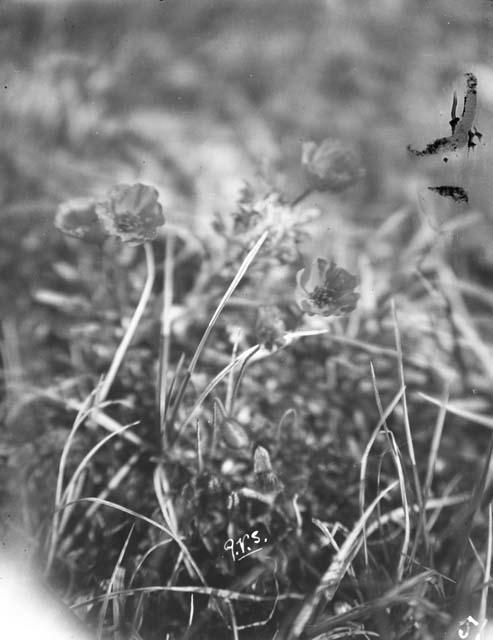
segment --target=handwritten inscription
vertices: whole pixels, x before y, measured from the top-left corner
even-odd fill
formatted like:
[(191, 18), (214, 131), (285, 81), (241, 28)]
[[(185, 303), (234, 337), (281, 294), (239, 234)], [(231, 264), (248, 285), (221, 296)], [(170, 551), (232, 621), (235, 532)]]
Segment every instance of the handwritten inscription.
[(224, 549), (231, 552), (231, 554), (233, 561), (239, 561), (249, 556), (262, 550), (264, 544), (268, 543), (268, 539), (265, 532), (261, 533), (257, 530), (255, 530), (250, 533), (247, 533), (235, 540), (232, 537), (227, 539), (224, 545)]

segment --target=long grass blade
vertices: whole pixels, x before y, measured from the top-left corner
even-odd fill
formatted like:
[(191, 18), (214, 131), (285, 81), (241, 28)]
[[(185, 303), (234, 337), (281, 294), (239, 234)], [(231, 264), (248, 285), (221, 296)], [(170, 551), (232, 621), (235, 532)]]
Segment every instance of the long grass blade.
[(357, 552), (363, 541), (358, 539), (366, 522), (372, 514), (378, 502), (386, 496), (398, 485), (398, 481), (394, 481), (391, 485), (385, 488), (371, 503), (360, 518), (346, 539), (327, 570), (323, 575), (315, 591), (306, 599), (296, 617), (287, 636), (287, 640), (297, 640), (301, 635), (305, 627), (322, 597), (328, 602), (332, 599), (350, 563)]

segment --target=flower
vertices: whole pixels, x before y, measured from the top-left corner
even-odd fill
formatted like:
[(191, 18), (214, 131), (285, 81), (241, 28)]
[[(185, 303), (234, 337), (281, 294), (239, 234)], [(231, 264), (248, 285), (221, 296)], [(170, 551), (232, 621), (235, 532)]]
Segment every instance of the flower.
[(267, 349), (272, 350), (274, 346), (281, 346), (284, 341), (283, 339), (286, 329), (284, 321), (280, 311), (275, 305), (264, 305), (259, 307), (255, 329), (256, 334), (259, 344), (263, 344)]
[(96, 201), (90, 198), (77, 198), (66, 201), (60, 204), (57, 210), (54, 223), (57, 228), (65, 234), (89, 241), (97, 242), (102, 240), (106, 235), (105, 231), (100, 222), (96, 214)]
[(310, 188), (320, 191), (342, 192), (359, 180), (364, 174), (357, 154), (338, 139), (326, 138), (319, 144), (312, 142), (304, 143), (302, 149), (302, 163), (304, 167), (307, 180)]
[(132, 246), (136, 246), (150, 240), (155, 240), (157, 233), (157, 227), (162, 225), (166, 222), (162, 212), (162, 207), (158, 200), (159, 195), (155, 188), (139, 183), (132, 185), (123, 184), (117, 185), (109, 192), (106, 200), (96, 204), (96, 213), (101, 223), (108, 234), (113, 235)]
[(302, 310), (310, 315), (318, 314), (323, 316), (338, 315), (349, 313), (355, 309), (359, 296), (354, 290), (358, 283), (358, 279), (341, 267), (337, 267), (334, 261), (329, 262), (321, 258), (316, 258), (313, 262), (310, 269), (302, 269), (296, 274), (297, 286), (296, 295), (298, 304)]

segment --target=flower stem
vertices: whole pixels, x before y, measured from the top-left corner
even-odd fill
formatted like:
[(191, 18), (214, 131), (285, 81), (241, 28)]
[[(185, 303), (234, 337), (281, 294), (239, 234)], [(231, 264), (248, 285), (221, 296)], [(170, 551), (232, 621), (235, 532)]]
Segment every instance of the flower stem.
[(171, 328), (171, 310), (173, 299), (174, 243), (175, 235), (169, 231), (166, 237), (166, 251), (164, 265), (163, 294), (163, 307), (161, 321), (161, 342), (158, 385), (158, 393), (160, 420), (162, 435), (167, 435), (164, 433), (165, 419), (168, 403), (167, 388), (167, 381), (169, 366), (170, 340)]
[(293, 207), (297, 205), (307, 197), (313, 192), (313, 188), (309, 187), (306, 189), (291, 202), (291, 207)]
[(140, 299), (119, 346), (116, 351), (107, 374), (104, 378), (97, 397), (97, 402), (101, 403), (106, 399), (126, 352), (135, 333), (151, 295), (155, 276), (155, 263), (153, 250), (151, 242), (144, 242), (147, 270), (147, 275)]

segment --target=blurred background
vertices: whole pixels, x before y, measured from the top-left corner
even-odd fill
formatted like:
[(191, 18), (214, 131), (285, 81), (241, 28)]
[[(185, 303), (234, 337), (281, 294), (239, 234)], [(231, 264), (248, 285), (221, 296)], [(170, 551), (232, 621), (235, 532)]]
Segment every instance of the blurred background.
[(479, 0), (469, 6), (457, 0), (429, 1), (377, 0), (365, 4), (335, 0), (280, 1), (198, 0), (182, 3), (172, 0), (149, 0), (137, 4), (119, 0), (5, 1), (0, 8), (2, 96), (0, 107), (0, 198), (5, 229), (32, 213), (41, 225), (52, 217), (54, 204), (67, 197), (97, 193), (116, 181), (140, 180), (156, 184), (170, 216), (207, 227), (212, 211), (230, 207), (243, 181), (260, 172), (279, 187), (296, 195), (301, 183), (299, 161), (302, 141), (336, 135), (357, 143), (365, 160), (367, 176), (350, 209), (362, 224), (415, 198), (415, 179), (425, 171), (428, 179), (467, 181), (473, 195), (471, 203), (491, 215), (491, 191), (488, 174), (491, 146), (458, 167), (411, 161), (405, 150), (407, 144), (418, 145), (447, 134), (453, 84), (463, 92), (462, 73), (473, 70), (479, 79), (480, 108), (477, 123), (487, 143), (493, 105), (492, 34), (491, 1)]
[(459, 89), (459, 112), (464, 84), (461, 74), (473, 70), (479, 80), (480, 106), (477, 123), (487, 143), (493, 106), (492, 33), (491, 1), (479, 0), (468, 6), (457, 0), (429, 1), (378, 0), (365, 4), (332, 0), (283, 1), (195, 0), (188, 2), (150, 0), (137, 4), (119, 0), (5, 1), (0, 9), (2, 94), (1, 106), (0, 196), (7, 227), (35, 207), (39, 221), (49, 219), (55, 203), (67, 197), (97, 193), (114, 181), (139, 180), (157, 184), (169, 216), (207, 226), (212, 212), (231, 206), (242, 183), (260, 172), (288, 192), (298, 193), (301, 182), (299, 164), (301, 141), (337, 135), (357, 144), (365, 160), (367, 177), (351, 207), (362, 224), (412, 199), (416, 178), (425, 171), (428, 179), (468, 180), (474, 205), (491, 215), (491, 193), (487, 171), (491, 146), (455, 167), (411, 161), (405, 145), (419, 146), (447, 133), (453, 87)]

